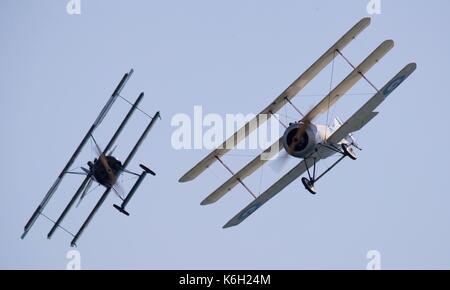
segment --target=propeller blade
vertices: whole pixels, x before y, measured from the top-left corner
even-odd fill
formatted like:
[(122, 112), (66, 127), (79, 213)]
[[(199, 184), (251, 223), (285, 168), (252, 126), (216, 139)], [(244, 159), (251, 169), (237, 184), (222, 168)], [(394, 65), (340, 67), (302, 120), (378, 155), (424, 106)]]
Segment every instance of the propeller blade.
[(110, 156), (114, 153), (114, 152), (116, 149), (118, 145), (115, 145), (109, 152), (109, 153), (106, 154)]
[(284, 150), (280, 152), (279, 155), (276, 159), (269, 163), (269, 165), (273, 171), (278, 172), (282, 171), (286, 166), (288, 161), (288, 159), (289, 161), (291, 156)]
[(95, 152), (98, 158), (99, 157), (103, 154), (103, 152), (93, 135), (91, 133), (91, 137), (95, 145), (94, 150), (95, 148)]
[(90, 178), (84, 189), (76, 206), (77, 207), (78, 207), (84, 198), (87, 194), (90, 188), (91, 187), (94, 180), (93, 178)]
[(115, 183), (112, 187), (113, 190), (116, 194), (121, 200), (124, 200), (126, 196), (125, 190), (123, 188), (120, 183)]

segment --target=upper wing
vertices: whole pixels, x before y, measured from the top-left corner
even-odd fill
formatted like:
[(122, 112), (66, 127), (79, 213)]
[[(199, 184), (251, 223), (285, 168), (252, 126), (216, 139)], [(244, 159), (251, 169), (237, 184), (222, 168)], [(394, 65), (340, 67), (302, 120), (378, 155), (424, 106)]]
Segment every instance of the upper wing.
[[(212, 164), (216, 161), (216, 156), (222, 156), (232, 149), (244, 139), (247, 137), (260, 125), (258, 116), (261, 115), (266, 115), (270, 116), (275, 113), (286, 104), (287, 100), (291, 100), (293, 98), (321, 71), (336, 57), (336, 50), (341, 50), (343, 49), (370, 24), (370, 18), (363, 18), (328, 50), (278, 97), (258, 115), (250, 121), (224, 142), (220, 147), (209, 154), (201, 161), (184, 175), (180, 178), (179, 182), (185, 182), (193, 180), (208, 168)], [(252, 126), (252, 124), (257, 124), (257, 126)]]
[[(380, 45), (357, 67), (339, 84), (318, 104), (304, 117), (303, 121), (308, 120), (312, 120), (320, 114), (328, 109), (339, 100), (342, 96), (346, 94), (350, 88), (354, 86), (370, 68), (371, 68), (394, 46), (394, 42), (391, 40), (387, 40)], [(214, 203), (222, 197), (241, 181), (259, 168), (281, 150), (282, 146), (282, 139), (280, 139), (264, 151), (263, 155), (259, 155), (243, 168), (238, 173), (234, 175), (205, 199), (201, 204), (204, 205)]]
[[(306, 162), (303, 160), (295, 167), (279, 180), (270, 187), (256, 199), (236, 215), (229, 221), (225, 224), (223, 228), (227, 228), (235, 226), (239, 224), (247, 218), (268, 201), (276, 195), (281, 191), (287, 186), (299, 177), (307, 170), (307, 165), (309, 169), (313, 164), (313, 162)], [(307, 159), (316, 158), (320, 158), (316, 153), (313, 156)], [(320, 160), (316, 159), (316, 162)]]
[(378, 115), (378, 112), (373, 112), (392, 92), (416, 70), (417, 65), (415, 63), (411, 63), (406, 66), (367, 102), (351, 117), (338, 129), (327, 139), (327, 143), (336, 144), (340, 142), (350, 134), (359, 130), (362, 128), (376, 116)]

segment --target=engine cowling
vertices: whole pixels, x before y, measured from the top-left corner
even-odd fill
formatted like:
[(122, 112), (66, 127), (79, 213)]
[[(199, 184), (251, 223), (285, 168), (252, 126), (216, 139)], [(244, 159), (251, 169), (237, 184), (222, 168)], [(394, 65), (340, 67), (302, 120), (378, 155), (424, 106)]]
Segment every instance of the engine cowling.
[[(301, 123), (296, 123), (290, 125), (286, 130), (283, 137), (283, 145), (286, 151), (291, 155), (298, 158), (303, 158), (307, 157), (311, 153), (312, 153), (318, 143), (318, 130), (316, 126), (312, 124), (307, 125), (305, 129), (301, 129), (304, 125)], [(299, 130), (305, 130), (301, 135), (297, 136)], [(294, 147), (293, 144), (297, 144)]]

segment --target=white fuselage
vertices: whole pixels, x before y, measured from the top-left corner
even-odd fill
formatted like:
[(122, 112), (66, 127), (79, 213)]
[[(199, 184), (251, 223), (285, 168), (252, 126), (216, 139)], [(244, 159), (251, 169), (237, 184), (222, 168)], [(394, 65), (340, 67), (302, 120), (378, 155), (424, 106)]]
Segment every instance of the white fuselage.
[(290, 148), (293, 136), (301, 126), (298, 122), (294, 124), (292, 124), (287, 128), (283, 137), (283, 145), (287, 152), (294, 157), (303, 159), (308, 157), (315, 152), (319, 155), (321, 159), (325, 159), (337, 153), (336, 151), (329, 148), (333, 146), (337, 148), (341, 143), (347, 143), (349, 141), (343, 140), (338, 144), (328, 144), (326, 141), (331, 134), (336, 130), (338, 125), (331, 127), (326, 125), (314, 124), (312, 123), (308, 125), (299, 143), (294, 150)]

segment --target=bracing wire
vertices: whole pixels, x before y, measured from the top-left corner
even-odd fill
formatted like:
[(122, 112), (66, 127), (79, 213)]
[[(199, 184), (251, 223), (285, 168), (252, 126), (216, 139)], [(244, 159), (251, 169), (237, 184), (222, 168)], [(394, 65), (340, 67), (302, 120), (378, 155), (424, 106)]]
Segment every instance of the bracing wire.
[[(148, 117), (148, 118), (152, 119), (154, 118), (147, 113), (138, 107), (136, 107), (136, 109)], [(134, 104), (124, 97), (120, 95), (119, 96), (119, 97), (132, 106), (134, 106)]]
[[(333, 83), (334, 74), (335, 62), (336, 51), (334, 51), (333, 54), (333, 58), (331, 72), (330, 82), (329, 87), (328, 100), (328, 104), (326, 122), (327, 127), (329, 124), (329, 113), (331, 102), (331, 95)], [(326, 137), (327, 139), (327, 136)]]
[[(345, 95), (352, 96), (360, 96), (362, 95), (367, 96), (372, 95), (375, 93), (371, 92), (363, 92), (359, 93), (348, 93)], [(323, 94), (300, 94), (297, 96), (302, 97), (322, 97), (327, 94), (325, 93), (321, 93)]]
[(263, 178), (264, 168), (264, 164), (261, 168), (261, 171), (259, 184), (259, 188), (258, 192), (259, 190), (259, 196), (262, 192), (262, 186)]
[[(65, 228), (59, 224), (57, 226), (70, 235), (74, 237), (75, 237), (75, 235)], [(52, 219), (46, 215), (42, 212), (40, 212), (40, 216), (41, 215), (54, 224), (56, 224), (56, 222)]]

